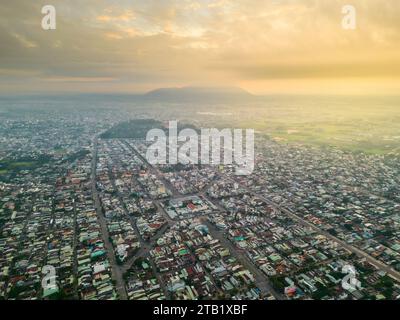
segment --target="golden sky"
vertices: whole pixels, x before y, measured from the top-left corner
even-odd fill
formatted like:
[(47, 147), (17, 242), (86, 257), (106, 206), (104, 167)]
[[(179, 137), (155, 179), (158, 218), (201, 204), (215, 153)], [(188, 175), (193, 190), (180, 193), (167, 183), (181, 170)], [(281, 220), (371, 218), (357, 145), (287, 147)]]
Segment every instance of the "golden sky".
[[(15, 0), (0, 2), (0, 93), (101, 92), (141, 92), (160, 87), (206, 85), (239, 86), (255, 94), (285, 93), (394, 94), (400, 92), (400, 1), (396, 0), (166, 0), (67, 0)], [(57, 9), (57, 30), (45, 31), (41, 29), (41, 7), (50, 4)], [(356, 9), (358, 27), (354, 30), (343, 30), (342, 25), (342, 6), (351, 3)]]

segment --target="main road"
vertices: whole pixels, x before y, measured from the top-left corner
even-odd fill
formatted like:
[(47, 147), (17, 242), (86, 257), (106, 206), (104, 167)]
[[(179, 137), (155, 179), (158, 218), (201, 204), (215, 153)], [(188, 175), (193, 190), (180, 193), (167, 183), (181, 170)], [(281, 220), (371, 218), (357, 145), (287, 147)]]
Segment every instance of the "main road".
[(109, 236), (107, 228), (107, 224), (104, 216), (102, 210), (96, 186), (96, 177), (97, 155), (97, 150), (98, 136), (95, 136), (93, 143), (92, 159), (91, 174), (91, 180), (92, 192), (96, 210), (97, 214), (100, 224), (102, 235), (107, 253), (107, 255), (111, 265), (112, 278), (116, 283), (116, 289), (120, 299), (127, 300), (127, 294), (125, 288), (125, 283), (123, 279), (123, 273), (120, 267), (116, 262), (116, 260), (113, 247), (109, 239)]
[(224, 247), (228, 248), (232, 255), (236, 257), (241, 264), (250, 271), (254, 275), (257, 286), (260, 290), (263, 295), (265, 296), (269, 293), (273, 295), (277, 299), (281, 300), (285, 300), (285, 297), (277, 292), (268, 281), (268, 277), (261, 272), (250, 260), (246, 255), (240, 254), (230, 241), (226, 238), (224, 234), (208, 221), (204, 221), (208, 228), (210, 233), (215, 239), (219, 240)]

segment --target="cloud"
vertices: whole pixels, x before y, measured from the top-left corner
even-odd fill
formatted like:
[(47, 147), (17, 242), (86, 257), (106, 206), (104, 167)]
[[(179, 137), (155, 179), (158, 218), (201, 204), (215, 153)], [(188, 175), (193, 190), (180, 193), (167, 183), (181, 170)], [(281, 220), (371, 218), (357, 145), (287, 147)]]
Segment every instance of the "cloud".
[(72, 82), (84, 83), (91, 82), (111, 82), (116, 80), (118, 79), (107, 77), (58, 77), (48, 77), (43, 79), (44, 81), (51, 82), (61, 82), (65, 83)]
[[(50, 79), (103, 79), (110, 82), (110, 90), (118, 90), (117, 86), (131, 88), (138, 84), (142, 88), (147, 85), (149, 89), (158, 84), (167, 85), (224, 83), (229, 84), (261, 82), (265, 80), (292, 80), (309, 78), (316, 79), (365, 78), (378, 80), (384, 77), (400, 78), (400, 22), (398, 18), (400, 2), (396, 0), (352, 0), (357, 10), (357, 30), (347, 31), (341, 28), (343, 2), (338, 0), (289, 0), (271, 1), (249, 0), (163, 0), (133, 1), (123, 0), (116, 2), (106, 0), (68, 1), (54, 0), (53, 4), (57, 10), (57, 30), (46, 32), (40, 28), (42, 1), (15, 0), (3, 3), (0, 15), (0, 61), (1, 65), (0, 76), (5, 80), (11, 72), (14, 76), (16, 89), (20, 85), (21, 90), (31, 84), (30, 80), (42, 82), (44, 91)], [(66, 89), (71, 81), (53, 81), (61, 87)], [(84, 89), (85, 83), (94, 81), (80, 81)]]

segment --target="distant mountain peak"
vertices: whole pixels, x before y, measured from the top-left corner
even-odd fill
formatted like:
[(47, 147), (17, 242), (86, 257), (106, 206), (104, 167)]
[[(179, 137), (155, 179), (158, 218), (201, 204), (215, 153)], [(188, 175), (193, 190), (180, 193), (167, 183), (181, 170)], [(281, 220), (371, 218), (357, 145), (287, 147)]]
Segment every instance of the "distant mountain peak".
[(162, 88), (153, 90), (149, 92), (144, 95), (146, 98), (160, 100), (172, 100), (176, 101), (189, 100), (226, 100), (228, 101), (234, 99), (250, 99), (254, 96), (241, 88), (237, 87), (191, 87), (190, 86), (186, 87)]

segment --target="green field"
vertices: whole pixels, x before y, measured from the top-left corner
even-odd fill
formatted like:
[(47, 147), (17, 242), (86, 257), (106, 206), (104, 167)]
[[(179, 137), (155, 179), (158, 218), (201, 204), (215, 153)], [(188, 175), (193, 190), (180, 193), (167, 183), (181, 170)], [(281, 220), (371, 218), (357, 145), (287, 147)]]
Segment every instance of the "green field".
[[(305, 96), (267, 97), (265, 101), (254, 104), (235, 106), (226, 106), (217, 110), (207, 107), (199, 108), (196, 117), (201, 126), (207, 127), (228, 128), (234, 127), (255, 129), (258, 134), (266, 135), (271, 139), (281, 143), (297, 143), (321, 146), (333, 146), (345, 150), (375, 154), (400, 153), (400, 97), (353, 97), (319, 96), (315, 97)], [(208, 112), (214, 112), (214, 115), (204, 115)]]
[(26, 161), (22, 162), (15, 162), (9, 163), (8, 168), (11, 169), (18, 169), (29, 168), (33, 167), (36, 163), (37, 162), (29, 161), (31, 162)]
[(1, 164), (0, 175), (4, 175), (12, 172), (16, 172), (22, 170), (27, 170), (32, 169), (37, 167), (38, 163), (35, 161), (18, 161), (6, 160), (8, 161), (3, 161)]

